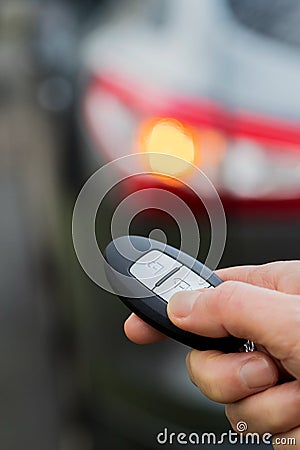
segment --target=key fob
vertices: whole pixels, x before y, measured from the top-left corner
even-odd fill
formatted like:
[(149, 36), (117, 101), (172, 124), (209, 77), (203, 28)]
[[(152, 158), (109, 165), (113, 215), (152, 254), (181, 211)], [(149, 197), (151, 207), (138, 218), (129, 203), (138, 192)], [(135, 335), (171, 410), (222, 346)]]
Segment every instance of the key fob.
[(252, 342), (230, 336), (222, 338), (211, 338), (198, 335), (178, 328), (169, 319), (167, 313), (167, 303), (175, 292), (201, 289), (205, 288), (209, 289), (217, 286), (223, 282), (217, 275), (206, 266), (187, 254), (173, 247), (152, 239), (140, 236), (122, 236), (110, 242), (105, 251), (106, 265), (106, 275), (111, 286), (126, 306), (139, 317), (150, 325), (171, 338), (190, 347), (200, 350), (219, 350), (225, 352), (252, 351), (256, 348)]

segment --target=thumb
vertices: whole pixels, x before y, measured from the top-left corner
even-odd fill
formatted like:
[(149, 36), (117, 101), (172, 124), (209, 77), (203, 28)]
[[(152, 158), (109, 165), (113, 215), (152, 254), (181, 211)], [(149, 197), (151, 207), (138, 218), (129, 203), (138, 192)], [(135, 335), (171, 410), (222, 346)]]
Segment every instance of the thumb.
[(171, 321), (177, 326), (185, 330), (208, 337), (222, 337), (228, 335), (232, 335), (239, 338), (249, 339), (264, 346), (273, 357), (280, 360), (285, 368), (296, 378), (300, 378), (300, 296), (287, 294), (241, 282), (229, 281), (223, 283), (214, 289), (207, 289), (200, 291), (175, 293), (168, 305), (168, 314)]

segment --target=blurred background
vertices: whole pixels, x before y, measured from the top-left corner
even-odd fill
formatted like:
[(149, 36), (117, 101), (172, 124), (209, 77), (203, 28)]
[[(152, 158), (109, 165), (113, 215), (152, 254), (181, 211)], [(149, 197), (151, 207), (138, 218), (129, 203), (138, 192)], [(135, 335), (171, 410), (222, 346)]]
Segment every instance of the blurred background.
[[(142, 348), (128, 342), (122, 333), (122, 322), (128, 313), (119, 301), (93, 284), (80, 268), (72, 246), (71, 221), (74, 202), (85, 180), (101, 165), (135, 151), (167, 151), (197, 165), (210, 177), (223, 201), (228, 223), (228, 240), (220, 266), (262, 263), (280, 259), (299, 259), (300, 191), (300, 4), (291, 0), (77, 0), (2, 0), (0, 6), (0, 82), (1, 234), (0, 393), (0, 447), (7, 450), (48, 450), (151, 449), (159, 447), (154, 437), (166, 427), (173, 431), (221, 432), (229, 428), (222, 406), (206, 400), (188, 380), (184, 363), (186, 348), (171, 341)], [(99, 246), (103, 249), (110, 239), (110, 218), (118, 203), (146, 181), (139, 180), (119, 187), (103, 204), (97, 230)], [(178, 227), (169, 216), (146, 210), (134, 219), (130, 231), (147, 235), (152, 228), (163, 228), (171, 244), (179, 245)], [(154, 178), (145, 184), (164, 187), (182, 197), (194, 212), (205, 238), (198, 257), (205, 257), (210, 237), (209, 224), (204, 211), (183, 184), (175, 186)], [(175, 150), (171, 143), (182, 139), (183, 145)], [(185, 182), (189, 176), (179, 169), (177, 174)]]

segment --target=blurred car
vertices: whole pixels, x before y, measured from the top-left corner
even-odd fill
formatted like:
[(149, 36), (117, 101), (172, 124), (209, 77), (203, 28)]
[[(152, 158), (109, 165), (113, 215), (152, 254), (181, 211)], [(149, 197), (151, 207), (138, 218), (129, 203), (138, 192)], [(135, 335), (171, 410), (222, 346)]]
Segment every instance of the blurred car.
[[(299, 257), (300, 187), (300, 61), (299, 54), (300, 34), (295, 16), (300, 13), (300, 5), (293, 1), (205, 0), (150, 0), (142, 2), (130, 0), (114, 3), (115, 7), (100, 18), (84, 41), (81, 50), (81, 93), (79, 119), (82, 143), (81, 157), (87, 175), (104, 163), (134, 152), (168, 152), (199, 166), (211, 179), (223, 201), (228, 221), (228, 241), (222, 264), (258, 263), (280, 258), (286, 259)], [(89, 381), (87, 387), (93, 400), (96, 423), (129, 441), (129, 449), (135, 441), (137, 448), (155, 448), (155, 434), (165, 426), (182, 429), (220, 430), (226, 427), (221, 408), (202, 398), (188, 382), (183, 363), (185, 348), (170, 342), (142, 349), (127, 343), (122, 336), (121, 323), (126, 313), (112, 296), (89, 287), (92, 292), (80, 302), (89, 310), (81, 327), (83, 347), (90, 355), (84, 360), (89, 366)], [(106, 223), (102, 222), (100, 245), (109, 241), (109, 217), (115, 206), (108, 204)], [(146, 223), (144, 215), (137, 222), (135, 231), (142, 233), (158, 219), (150, 214)], [(182, 149), (166, 144), (165, 130), (171, 143), (184, 136)], [(178, 175), (184, 181), (190, 177), (179, 169)], [(130, 168), (122, 167), (123, 174), (130, 173)], [(87, 328), (95, 340), (87, 338)], [(153, 185), (161, 182), (153, 178)], [(103, 346), (102, 339), (110, 343)], [(185, 195), (181, 187), (180, 195)]]

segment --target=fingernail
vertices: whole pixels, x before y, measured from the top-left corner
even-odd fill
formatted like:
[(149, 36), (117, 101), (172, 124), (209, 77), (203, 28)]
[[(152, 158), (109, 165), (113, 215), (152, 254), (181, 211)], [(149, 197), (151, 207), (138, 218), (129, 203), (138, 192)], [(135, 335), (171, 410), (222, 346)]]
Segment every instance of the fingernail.
[(178, 292), (173, 295), (169, 302), (168, 307), (168, 312), (174, 316), (178, 318), (184, 318), (190, 315), (196, 300), (199, 298), (199, 292)]
[(240, 370), (240, 374), (241, 378), (248, 388), (257, 388), (266, 387), (274, 384), (275, 380), (275, 376), (274, 371), (270, 366), (266, 360), (262, 358), (252, 358), (246, 363), (242, 366)]

